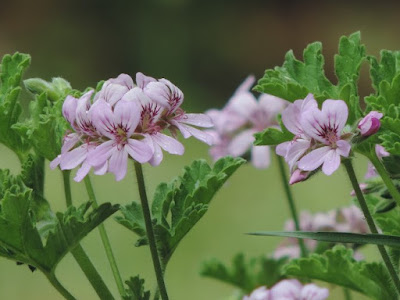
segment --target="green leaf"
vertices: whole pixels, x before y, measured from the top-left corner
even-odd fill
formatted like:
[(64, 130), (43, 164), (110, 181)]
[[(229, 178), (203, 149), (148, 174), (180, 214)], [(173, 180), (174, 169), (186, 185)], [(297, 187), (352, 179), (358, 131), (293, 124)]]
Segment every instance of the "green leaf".
[[(212, 168), (203, 160), (194, 161), (190, 167), (185, 167), (185, 171), (183, 175), (174, 180), (170, 183), (161, 183), (156, 189), (152, 206), (152, 210), (154, 229), (158, 248), (162, 263), (165, 267), (173, 253), (182, 239), (187, 234), (206, 212), (209, 204), (213, 197), (231, 175), (236, 171), (238, 167), (245, 163), (244, 159), (238, 158), (227, 157), (219, 159)], [(116, 217), (117, 222), (139, 235), (138, 247), (147, 244), (146, 232), (140, 204), (133, 203), (121, 209), (123, 216)]]
[(45, 231), (38, 218), (38, 214), (32, 211), (32, 190), (26, 187), (22, 182), (21, 178), (10, 176), (9, 172), (0, 170), (1, 187), (0, 210), (0, 246), (6, 251), (0, 251), (0, 255), (16, 261), (25, 263), (36, 267), (46, 273), (53, 272), (56, 266), (63, 257), (70, 251), (91, 231), (117, 210), (119, 206), (113, 206), (109, 203), (104, 204), (90, 212), (88, 210), (91, 203), (84, 204), (78, 208), (71, 207), (64, 213), (51, 214), (53, 218)]
[(283, 266), (287, 263), (288, 259), (286, 257), (278, 259), (269, 258), (264, 255), (259, 257), (246, 260), (243, 253), (239, 253), (232, 259), (232, 263), (230, 267), (228, 267), (220, 261), (216, 259), (213, 259), (203, 263), (202, 267), (200, 272), (202, 276), (209, 277), (232, 285), (241, 289), (244, 294), (249, 293), (259, 286), (264, 286), (271, 287), (279, 281), (285, 278), (283, 271)]
[(367, 56), (370, 63), (371, 68), (370, 69), (370, 73), (372, 81), (372, 85), (377, 92), (379, 92), (379, 87), (381, 82), (385, 81), (391, 83), (396, 75), (400, 72), (400, 51), (394, 51), (382, 50), (380, 54), (381, 58), (380, 62), (373, 56)]
[(65, 97), (73, 92), (72, 88), (69, 82), (62, 78), (58, 77), (57, 78), (53, 78), (51, 82), (48, 82), (42, 79), (38, 78), (31, 78), (23, 81), (25, 86), (31, 93), (39, 95), (45, 93), (46, 93), (50, 101), (57, 101), (65, 99)]
[(149, 300), (150, 298), (150, 291), (145, 291), (144, 282), (146, 281), (138, 276), (134, 276), (136, 277), (132, 277), (127, 281), (125, 282), (129, 288), (127, 291), (128, 296), (124, 297), (124, 300)]
[(308, 279), (319, 280), (345, 287), (364, 294), (369, 297), (377, 300), (386, 299), (397, 299), (397, 294), (386, 268), (380, 263), (369, 263), (362, 261), (356, 261), (353, 257), (353, 251), (342, 246), (335, 246), (332, 250), (328, 250), (323, 255), (313, 254), (307, 258), (296, 259), (289, 262), (284, 269), (286, 275), (293, 276), (304, 279)]
[(29, 143), (15, 131), (12, 127), (13, 124), (17, 123), (21, 114), (22, 110), (21, 106), (18, 100), (21, 90), (20, 83), (21, 85), (21, 78), (23, 73), (30, 63), (30, 56), (26, 54), (16, 53), (13, 56), (9, 55), (5, 55), (2, 60), (0, 78), (0, 142), (15, 152), (21, 160), (30, 147)]
[(296, 231), (277, 232), (271, 231), (267, 231), (265, 232), (259, 232), (249, 233), (250, 235), (265, 236), (272, 236), (289, 237), (303, 239), (311, 239), (324, 242), (343, 243), (368, 244), (382, 245), (387, 246), (400, 248), (400, 236), (379, 234), (360, 234), (345, 232), (318, 232)]

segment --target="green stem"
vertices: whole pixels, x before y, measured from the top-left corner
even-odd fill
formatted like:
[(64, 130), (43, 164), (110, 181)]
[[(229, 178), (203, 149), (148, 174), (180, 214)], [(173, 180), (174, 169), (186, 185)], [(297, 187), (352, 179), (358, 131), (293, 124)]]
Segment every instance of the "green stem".
[[(290, 211), (292, 218), (294, 221), (296, 231), (300, 231), (301, 230), (297, 211), (292, 193), (289, 184), (289, 179), (287, 175), (282, 157), (278, 155), (276, 155), (277, 160), (281, 177), (281, 179), (285, 192), (288, 204), (289, 204)], [(306, 257), (308, 253), (303, 240), (302, 239), (298, 239), (299, 246), (301, 251), (301, 255), (302, 257)]]
[[(101, 299), (106, 300), (114, 298), (98, 272), (80, 244), (78, 244), (71, 252), (74, 258), (77, 262), (81, 269), (84, 273), (99, 297)], [(64, 189), (66, 201), (68, 207), (72, 205), (71, 189), (70, 184), (70, 171), (63, 171)]]
[(352, 298), (350, 290), (347, 288), (343, 288), (344, 298), (346, 300), (352, 300)]
[[(104, 226), (104, 224), (100, 224), (98, 227), (103, 245), (108, 259), (111, 267), (114, 278), (118, 288), (120, 294), (123, 298), (126, 297), (126, 293), (122, 279), (112, 250), (111, 244)], [(91, 182), (89, 175), (87, 175), (84, 179), (85, 184), (86, 188), (89, 198), (93, 203), (93, 208), (98, 208), (98, 204), (96, 198)]]
[(398, 207), (400, 207), (400, 194), (390, 177), (386, 170), (384, 166), (377, 156), (375, 150), (373, 150), (368, 157), (373, 165), (385, 184), (394, 200), (396, 201)]
[[(352, 163), (350, 159), (344, 159), (343, 162), (356, 195), (360, 205), (361, 210), (362, 210), (370, 230), (374, 234), (379, 234), (371, 214), (370, 213), (366, 202), (363, 194), (359, 186)], [(393, 282), (398, 293), (400, 296), (400, 282), (399, 278), (397, 274), (386, 250), (384, 246), (378, 245), (377, 247), (393, 281)]]
[(156, 276), (160, 294), (162, 300), (168, 300), (168, 296), (163, 276), (163, 272), (161, 266), (156, 244), (149, 206), (146, 191), (145, 185), (142, 168), (141, 164), (135, 161), (134, 163), (137, 180), (139, 192), (143, 213), (149, 245)]
[(50, 282), (65, 299), (70, 300), (76, 300), (76, 298), (70, 294), (68, 290), (62, 286), (62, 285), (58, 280), (54, 274), (50, 273), (51, 274), (45, 273), (46, 276)]

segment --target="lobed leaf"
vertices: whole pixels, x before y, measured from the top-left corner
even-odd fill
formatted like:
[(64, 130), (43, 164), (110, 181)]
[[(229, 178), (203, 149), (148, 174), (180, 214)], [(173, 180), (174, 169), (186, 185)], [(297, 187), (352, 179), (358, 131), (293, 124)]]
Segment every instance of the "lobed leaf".
[(127, 296), (123, 298), (125, 299), (123, 300), (149, 300), (150, 298), (150, 291), (145, 291), (144, 282), (146, 281), (138, 276), (131, 277), (131, 278), (125, 282), (127, 285), (129, 289), (125, 290), (127, 291)]
[[(170, 183), (161, 183), (156, 189), (152, 206), (152, 210), (154, 229), (158, 248), (162, 263), (165, 267), (173, 253), (182, 239), (187, 234), (206, 212), (209, 204), (213, 197), (216, 193), (239, 166), (246, 161), (240, 158), (225, 157), (217, 161), (212, 169), (204, 160), (194, 161), (190, 167), (185, 167), (185, 171), (183, 175), (174, 180)], [(120, 209), (123, 215), (116, 217), (117, 222), (139, 235), (139, 239), (136, 245), (141, 246), (147, 244), (146, 232), (140, 204), (133, 203)]]

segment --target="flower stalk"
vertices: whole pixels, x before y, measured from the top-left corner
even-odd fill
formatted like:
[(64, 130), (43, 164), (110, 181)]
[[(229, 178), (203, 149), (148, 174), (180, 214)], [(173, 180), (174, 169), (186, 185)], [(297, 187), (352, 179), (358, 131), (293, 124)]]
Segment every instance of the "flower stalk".
[[(114, 298), (106, 285), (95, 267), (81, 245), (79, 243), (71, 252), (74, 258), (84, 273), (99, 297), (100, 299), (105, 300), (110, 299), (110, 300), (114, 299)], [(70, 182), (70, 171), (63, 171), (64, 189), (67, 207), (70, 207), (72, 204), (72, 200)]]
[[(282, 157), (278, 155), (276, 155), (277, 160), (281, 177), (281, 179), (285, 192), (291, 215), (294, 222), (295, 227), (296, 231), (300, 231), (301, 230), (297, 211), (293, 196), (290, 187), (288, 183), (289, 180), (287, 175)], [(302, 257), (306, 257), (308, 252), (302, 239), (298, 239), (298, 241)]]
[[(370, 230), (374, 234), (379, 234), (371, 214), (369, 210), (363, 194), (359, 186), (352, 163), (350, 159), (344, 159), (343, 162), (352, 185), (357, 197), (361, 210), (362, 210)], [(385, 264), (387, 268), (398, 294), (400, 295), (400, 281), (398, 276), (386, 250), (384, 246), (378, 245), (378, 249)]]
[[(120, 294), (122, 298), (126, 296), (126, 293), (122, 279), (112, 250), (111, 244), (103, 223), (98, 226), (103, 245), (108, 259), (111, 267), (114, 278)], [(86, 176), (84, 179), (85, 185), (89, 198), (93, 203), (93, 207), (97, 209), (98, 205), (94, 191), (91, 182), (90, 177)]]
[(53, 273), (47, 274), (45, 272), (46, 276), (50, 282), (57, 290), (66, 300), (78, 300), (61, 284)]
[(134, 161), (134, 163), (137, 180), (139, 192), (145, 223), (147, 236), (151, 253), (153, 263), (157, 281), (160, 294), (162, 300), (169, 300), (164, 280), (163, 272), (160, 261), (155, 238), (151, 217), (147, 196), (143, 174), (142, 167), (140, 163)]

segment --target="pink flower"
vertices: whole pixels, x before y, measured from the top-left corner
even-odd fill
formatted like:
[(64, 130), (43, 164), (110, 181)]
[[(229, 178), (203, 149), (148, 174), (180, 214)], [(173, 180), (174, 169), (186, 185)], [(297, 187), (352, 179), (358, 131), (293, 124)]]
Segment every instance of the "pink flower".
[(325, 288), (321, 288), (314, 284), (308, 284), (304, 286), (296, 279), (286, 279), (288, 280), (283, 280), (278, 283), (270, 289), (270, 298), (267, 300), (322, 300), (326, 299), (329, 295), (329, 290)]
[(310, 173), (310, 172), (299, 170), (301, 169), (295, 169), (291, 175), (289, 182), (290, 185), (303, 181), (304, 181), (309, 177)]
[(269, 296), (270, 292), (269, 291), (265, 286), (261, 286), (253, 291), (249, 296), (244, 296), (243, 300), (269, 300)]
[[(383, 157), (387, 157), (391, 154), (387, 152), (384, 147), (378, 144), (376, 144), (375, 147), (375, 151), (378, 158), (378, 159), (382, 160)], [(368, 165), (367, 172), (365, 175), (365, 179), (369, 179), (370, 178), (375, 177), (378, 175), (375, 168), (372, 164), (373, 163), (368, 162)]]
[(120, 74), (117, 78), (113, 78), (108, 80), (103, 84), (102, 88), (99, 93), (97, 93), (95, 97), (95, 101), (102, 99), (107, 102), (112, 106), (116, 104), (124, 95), (134, 87), (134, 84), (132, 79), (129, 75), (125, 74)]
[(265, 168), (269, 166), (270, 162), (270, 148), (267, 146), (253, 146), (254, 134), (267, 128), (273, 126), (277, 126), (277, 115), (283, 110), (286, 105), (286, 101), (271, 95), (263, 94), (258, 99), (249, 91), (255, 80), (254, 76), (249, 76), (238, 88), (226, 105), (222, 110), (211, 110), (206, 113), (212, 118), (215, 125), (214, 130), (208, 132), (214, 136), (214, 145), (210, 149), (211, 156), (215, 159), (225, 155), (231, 155), (236, 157), (243, 156), (250, 151), (252, 164), (257, 168)]
[(117, 182), (125, 177), (127, 169), (127, 163), (128, 155), (137, 161), (141, 163), (149, 161), (153, 155), (152, 149), (144, 142), (133, 138), (136, 127), (140, 120), (140, 109), (137, 103), (130, 101), (121, 100), (114, 105), (114, 110), (109, 103), (100, 98), (93, 106), (89, 112), (91, 118), (98, 131), (105, 140), (102, 144), (96, 147), (88, 158), (89, 164), (96, 167), (102, 166), (106, 163), (108, 164), (107, 171), (114, 173)]
[(383, 114), (376, 111), (372, 111), (369, 113), (359, 122), (358, 127), (360, 130), (362, 136), (367, 137), (376, 133), (379, 129), (381, 125), (380, 120), (383, 116)]
[(320, 143), (323, 147), (318, 147), (300, 159), (298, 163), (298, 168), (307, 171), (314, 171), (322, 165), (322, 170), (326, 175), (330, 175), (337, 170), (340, 164), (340, 156), (348, 157), (350, 152), (351, 146), (347, 140), (341, 138), (342, 131), (346, 123), (348, 115), (348, 109), (346, 103), (341, 100), (327, 100), (323, 103), (321, 111), (317, 108), (310, 109), (307, 114), (304, 114), (301, 119), (301, 126), (305, 133), (316, 141)]

